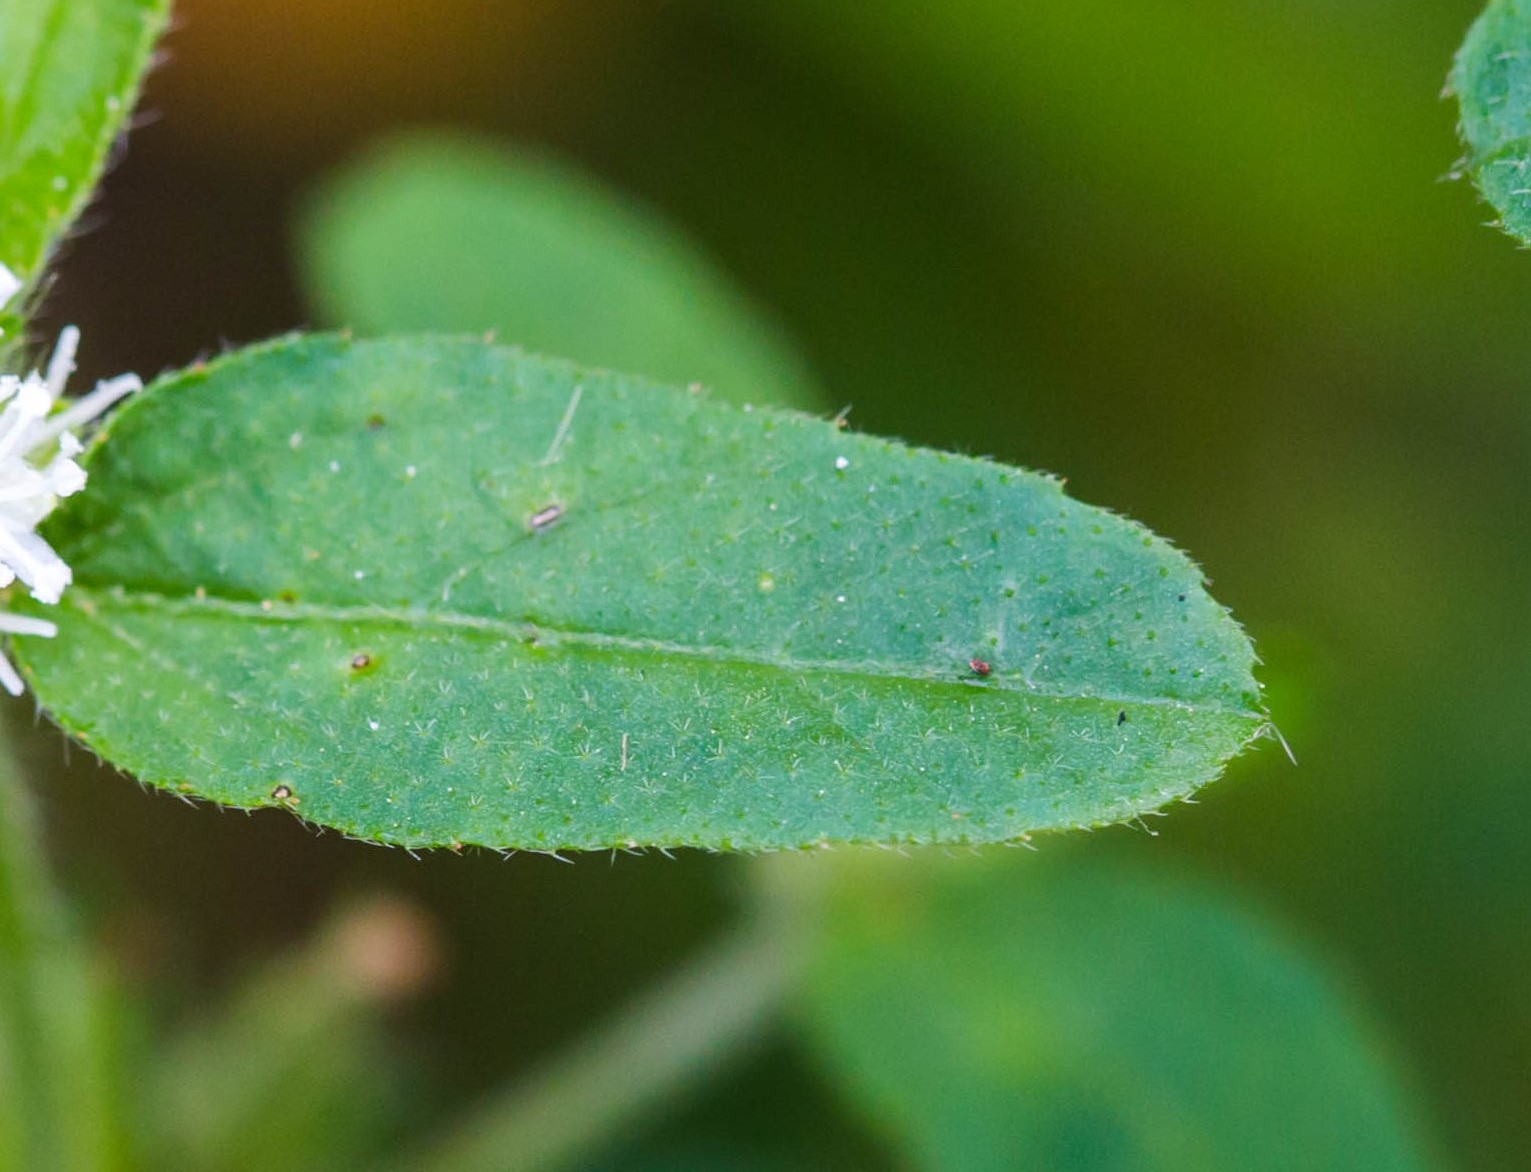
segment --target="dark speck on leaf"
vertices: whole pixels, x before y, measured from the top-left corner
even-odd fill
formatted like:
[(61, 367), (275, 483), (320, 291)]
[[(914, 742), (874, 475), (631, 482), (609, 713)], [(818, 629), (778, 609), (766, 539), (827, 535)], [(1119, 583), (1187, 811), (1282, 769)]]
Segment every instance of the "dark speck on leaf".
[(291, 787), (284, 783), (274, 787), (271, 792), (271, 798), (275, 801), (287, 803), (292, 803), (298, 801)]
[(1116, 723), (1119, 726), (1127, 722), (1128, 716), (1125, 710), (1119, 711)]
[(1177, 601), (1181, 602), (1185, 602), (1187, 597), (1184, 593), (1177, 595)]

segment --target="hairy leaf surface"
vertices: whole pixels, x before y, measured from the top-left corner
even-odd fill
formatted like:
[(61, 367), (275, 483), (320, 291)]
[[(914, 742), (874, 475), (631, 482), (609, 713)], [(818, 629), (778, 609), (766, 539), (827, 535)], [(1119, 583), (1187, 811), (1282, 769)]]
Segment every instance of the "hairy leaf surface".
[(585, 849), (635, 844), (757, 848), (839, 841), (972, 842), (1120, 820), (1192, 792), (1267, 724), (1251, 672), (1252, 648), (1185, 557), (1134, 523), (1073, 501), (1047, 476), (860, 436), (808, 415), (736, 408), (632, 377), (588, 370), (471, 340), (352, 341), (323, 337), (278, 342), (163, 381), (123, 410), (92, 454), (90, 491), (66, 502), (46, 531), (77, 575), (55, 617), (60, 638), (19, 647), (39, 695), (69, 732), (143, 780), (240, 806), (280, 805), (351, 834), (399, 843)]
[(1493, 0), (1472, 26), (1458, 54), (1450, 81), (1460, 103), (1459, 131), (1467, 150), (1463, 163), (1486, 200), (1498, 210), (1503, 230), (1531, 244), (1531, 0)]

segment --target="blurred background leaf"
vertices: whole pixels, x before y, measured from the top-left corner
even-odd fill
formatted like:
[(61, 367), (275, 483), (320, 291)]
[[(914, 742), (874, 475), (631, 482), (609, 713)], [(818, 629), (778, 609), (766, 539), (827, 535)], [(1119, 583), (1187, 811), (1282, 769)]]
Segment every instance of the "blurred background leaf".
[(770, 323), (679, 232), (568, 167), (530, 153), (516, 155), (485, 142), (423, 135), (386, 142), (330, 181), (305, 219), (300, 254), (308, 265), (308, 284), (327, 321), (365, 333), (435, 331), (492, 333), (499, 341), (587, 365), (650, 376), (673, 385), (705, 384), (729, 401), (815, 409), (824, 406), (801, 362)]
[(908, 1150), (919, 1168), (940, 1169), (1260, 1170), (1404, 1171), (1430, 1167), (1418, 1141), (1409, 1095), (1403, 1094), (1373, 1026), (1322, 968), (1236, 901), (1161, 867), (1102, 865), (1077, 843), (1054, 859), (845, 858), (823, 916), (827, 931), (807, 987), (805, 1030), (871, 1125)]

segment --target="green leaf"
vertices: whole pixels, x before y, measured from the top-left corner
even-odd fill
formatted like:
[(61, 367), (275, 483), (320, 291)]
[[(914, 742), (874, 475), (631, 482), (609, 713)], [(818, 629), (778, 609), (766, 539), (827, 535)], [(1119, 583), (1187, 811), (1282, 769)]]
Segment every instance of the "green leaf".
[(820, 957), (807, 986), (804, 1019), (809, 1035), (850, 1097), (923, 1168), (976, 1171), (1020, 1168), (1184, 1172), (1321, 1170), (1399, 1172), (1427, 1167), (1406, 1097), (1362, 1012), (1316, 962), (1230, 898), (1155, 869), (1104, 865), (1076, 854), (1061, 862), (900, 861), (896, 871), (866, 856), (849, 859), (852, 881), (839, 886), (829, 906)]
[(697, 250), (667, 223), (634, 207), (565, 165), (467, 140), (415, 137), (387, 143), (324, 187), (306, 220), (300, 248), (312, 292), (327, 320), (368, 333), (423, 330), (487, 332), (534, 351), (571, 357), (586, 364), (636, 372), (683, 385), (701, 381), (727, 400), (813, 408), (824, 405), (805, 369), (773, 325)]
[[(22, 0), (0, 6), (0, 262), (28, 284), (36, 280), (53, 245), (79, 214), (95, 186), (110, 149), (132, 107), (154, 43), (166, 21), (169, 0)], [(12, 316), (0, 315), (6, 339), (14, 340), (17, 328), (13, 302)]]
[(42, 843), (42, 827), (22, 782), (7, 734), (0, 730), (0, 1168), (41, 1168), (95, 1172), (128, 1166), (126, 1130), (118, 1110), (122, 1086), (116, 1035), (119, 1027), (116, 1001), (95, 964), (49, 872)]
[(1460, 167), (1471, 175), (1485, 199), (1499, 211), (1503, 230), (1531, 244), (1531, 0), (1493, 0), (1471, 27), (1456, 58), (1449, 88), (1457, 94), (1460, 106), (1459, 132), (1468, 151)]
[(69, 732), (142, 780), (240, 806), (282, 805), (346, 833), (398, 843), (580, 849), (638, 844), (755, 848), (843, 841), (971, 842), (1124, 819), (1190, 793), (1268, 725), (1251, 672), (1252, 648), (1186, 558), (1136, 524), (1068, 499), (1052, 478), (858, 435), (806, 415), (736, 408), (627, 376), (587, 370), (462, 338), (360, 342), (324, 337), (281, 341), (166, 380), (121, 411), (92, 455), (90, 491), (67, 501), (44, 531), (77, 575), (55, 618), (61, 636), (20, 646), (39, 695)]

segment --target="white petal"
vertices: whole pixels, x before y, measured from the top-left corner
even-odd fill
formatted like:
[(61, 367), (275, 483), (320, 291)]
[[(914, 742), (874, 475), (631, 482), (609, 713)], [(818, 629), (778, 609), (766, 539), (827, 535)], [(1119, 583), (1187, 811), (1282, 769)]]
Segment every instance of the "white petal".
[(84, 487), (87, 477), (82, 467), (73, 460), (61, 455), (56, 457), (45, 467), (44, 472), (48, 486), (55, 495), (61, 497), (70, 496)]
[(0, 264), (0, 310), (5, 307), (23, 287), (23, 283), (5, 264)]
[(0, 633), (28, 635), (51, 638), (57, 636), (57, 626), (52, 622), (23, 615), (0, 611)]
[(0, 526), (12, 533), (20, 533), (34, 529), (56, 507), (57, 499), (47, 488), (38, 475), (39, 486), (38, 490), (16, 499), (0, 501)]
[[(42, 472), (28, 465), (23, 465), (16, 470), (17, 474), (14, 479), (0, 487), (0, 506), (13, 506), (17, 503), (54, 495), (49, 481)], [(31, 527), (30, 515), (33, 510), (0, 507), (0, 512), (13, 527)], [(24, 517), (29, 519), (23, 522)]]
[(86, 424), (104, 412), (117, 401), (141, 389), (142, 381), (135, 374), (126, 374), (100, 383), (93, 391), (72, 403), (67, 409), (51, 417), (36, 433), (29, 446), (33, 449), (44, 445), (60, 434)]
[(72, 580), (72, 571), (43, 539), (29, 530), (18, 531), (0, 526), (0, 557), (30, 589), (33, 597), (44, 603), (56, 603)]
[(36, 445), (31, 437), (38, 423), (47, 413), (53, 403), (42, 381), (34, 375), (22, 382), (15, 397), (0, 414), (0, 465), (18, 453)]
[(77, 327), (70, 325), (62, 330), (47, 368), (46, 387), (51, 399), (56, 400), (61, 396), (68, 378), (76, 368), (76, 357), (81, 333)]
[(11, 408), (28, 417), (42, 418), (51, 409), (53, 401), (46, 383), (35, 373), (22, 380)]
[(21, 696), (24, 690), (23, 681), (11, 663), (4, 655), (0, 653), (0, 685), (13, 696)]
[(30, 591), (31, 595), (35, 600), (51, 605), (57, 604), (60, 600), (63, 592), (72, 582), (72, 571), (68, 565), (60, 560), (46, 566), (38, 576)]

